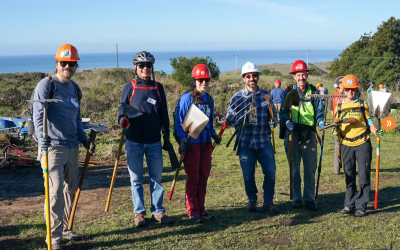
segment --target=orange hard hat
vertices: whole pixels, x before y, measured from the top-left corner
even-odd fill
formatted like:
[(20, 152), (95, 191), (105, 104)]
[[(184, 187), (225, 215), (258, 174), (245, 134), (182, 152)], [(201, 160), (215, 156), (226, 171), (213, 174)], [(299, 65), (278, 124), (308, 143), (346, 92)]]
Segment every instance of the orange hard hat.
[(317, 83), (316, 86), (317, 88), (323, 84), (321, 83)]
[(192, 77), (195, 78), (202, 79), (207, 78), (211, 78), (211, 74), (209, 69), (207, 65), (203, 64), (199, 64), (195, 66), (192, 71)]
[(351, 74), (349, 74), (344, 77), (342, 81), (342, 87), (345, 88), (358, 88), (360, 85), (358, 80), (357, 77)]
[(383, 84), (379, 84), (379, 88), (383, 88)]
[(76, 61), (80, 60), (77, 49), (73, 46), (69, 44), (64, 44), (58, 48), (57, 52), (54, 58), (61, 61)]
[(276, 80), (275, 83), (276, 84), (281, 85), (281, 81), (280, 80)]

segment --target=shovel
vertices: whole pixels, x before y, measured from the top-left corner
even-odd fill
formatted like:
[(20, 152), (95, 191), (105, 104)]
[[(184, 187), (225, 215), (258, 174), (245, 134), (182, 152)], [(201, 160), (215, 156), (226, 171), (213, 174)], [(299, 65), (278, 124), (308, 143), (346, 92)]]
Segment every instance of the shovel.
[[(385, 118), (388, 115), (390, 106), (390, 99), (391, 93), (381, 92), (375, 91), (371, 91), (371, 97), (372, 115), (377, 118), (378, 121), (377, 130), (381, 130), (381, 119)], [(375, 192), (374, 209), (378, 209), (378, 200), (379, 182), (379, 178), (380, 156), (380, 138), (381, 137), (377, 136), (377, 140), (376, 163), (376, 177)]]
[[(122, 132), (118, 149), (117, 156), (114, 167), (113, 175), (112, 178), (108, 197), (105, 209), (105, 212), (108, 212), (110, 204), (112, 193), (116, 175), (117, 169), (119, 163), (119, 159), (121, 154), (122, 149), (125, 139), (126, 129), (122, 129)], [(125, 108), (125, 118), (130, 119), (132, 119), (139, 116), (143, 114), (144, 113), (139, 112), (134, 108), (128, 104), (122, 103), (121, 102), (121, 106)]]
[[(192, 138), (197, 139), (197, 138), (201, 133), (204, 128), (208, 123), (210, 118), (206, 116), (196, 105), (192, 104), (182, 124), (182, 126), (184, 130), (188, 135), (187, 139), (186, 144), (190, 144), (190, 138)], [(177, 169), (176, 170), (172, 185), (170, 191), (168, 198), (168, 200), (171, 200), (176, 183), (177, 179), (179, 175), (180, 169), (181, 166), (185, 156), (185, 155), (184, 151), (180, 156), (179, 165)]]
[[(43, 172), (44, 170), (45, 188), (45, 195), (46, 217), (46, 222), (47, 240), (48, 250), (52, 250), (51, 238), (50, 207), (49, 186), (48, 164), (48, 149), (44, 149), (44, 167)], [(47, 121), (47, 113), (48, 103), (55, 102), (60, 102), (63, 100), (55, 99), (44, 99), (42, 100), (27, 100), (27, 102), (29, 102), (33, 104), (34, 102), (38, 102), (42, 103), (43, 107), (43, 138), (46, 139), (48, 138)]]
[(85, 161), (78, 188), (75, 195), (75, 199), (74, 202), (69, 219), (68, 226), (68, 230), (72, 230), (74, 218), (75, 213), (77, 205), (82, 188), (86, 173), (89, 165), (90, 159), (90, 158), (93, 154), (90, 149), (91, 149), (95, 142), (95, 140), (97, 133), (106, 133), (110, 132), (106, 129), (100, 126), (94, 125), (86, 125), (91, 129), (89, 142), (89, 146), (87, 150)]
[[(287, 95), (283, 103), (282, 108), (285, 109), (287, 108), (289, 110), (290, 120), (292, 123), (292, 106), (299, 106), (301, 98), (297, 90), (296, 89), (292, 89)], [(294, 199), (293, 198), (293, 192), (292, 188), (293, 182), (293, 136), (293, 130), (290, 130), (289, 141), (289, 157), (290, 177), (290, 200)]]

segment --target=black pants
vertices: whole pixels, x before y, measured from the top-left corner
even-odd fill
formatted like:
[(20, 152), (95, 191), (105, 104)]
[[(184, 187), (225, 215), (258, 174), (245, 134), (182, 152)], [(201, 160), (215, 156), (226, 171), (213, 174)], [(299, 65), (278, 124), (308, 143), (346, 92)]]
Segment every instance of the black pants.
[[(370, 178), (372, 155), (372, 148), (370, 140), (369, 140), (364, 143), (358, 146), (350, 147), (352, 146), (341, 145), (341, 150), (343, 162), (343, 167), (345, 172), (346, 188), (346, 193), (345, 198), (344, 205), (352, 210), (355, 206), (359, 210), (365, 212), (369, 201), (370, 189)], [(358, 166), (359, 187), (359, 191), (357, 193), (356, 178), (356, 162)]]

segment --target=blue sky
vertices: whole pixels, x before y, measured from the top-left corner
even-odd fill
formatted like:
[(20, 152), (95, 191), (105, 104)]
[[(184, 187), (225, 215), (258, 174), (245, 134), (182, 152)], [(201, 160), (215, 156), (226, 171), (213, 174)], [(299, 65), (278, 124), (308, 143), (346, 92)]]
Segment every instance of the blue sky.
[(70, 43), (77, 47), (80, 53), (93, 53), (114, 52), (116, 42), (121, 52), (146, 50), (154, 51), (211, 50), (233, 50), (280, 49), (286, 50), (307, 49), (344, 49), (366, 32), (375, 32), (378, 25), (392, 16), (399, 18), (400, 8), (400, 0), (374, 1), (370, 0), (362, 1), (337, 0), (333, 1), (290, 0), (286, 1), (250, 0), (201, 0), (191, 1), (177, 0), (173, 1), (165, 0), (116, 0), (112, 1), (98, 0), (63, 1), (55, 0), (0, 0), (0, 56), (11, 55), (30, 55), (53, 54), (61, 44)]

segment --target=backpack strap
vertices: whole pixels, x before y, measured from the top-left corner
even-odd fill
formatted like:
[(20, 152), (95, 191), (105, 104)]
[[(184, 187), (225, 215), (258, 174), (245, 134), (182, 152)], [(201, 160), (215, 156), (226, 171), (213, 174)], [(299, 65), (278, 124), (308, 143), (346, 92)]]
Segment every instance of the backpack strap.
[(131, 101), (131, 100), (134, 96), (138, 88), (139, 89), (144, 89), (155, 90), (157, 91), (160, 102), (161, 102), (161, 96), (159, 91), (158, 84), (155, 80), (154, 83), (154, 87), (148, 87), (140, 86), (138, 87), (135, 79), (131, 81), (132, 89), (132, 93), (129, 99), (129, 105)]
[(211, 125), (211, 129), (213, 129), (213, 120), (212, 120), (214, 112), (214, 106), (213, 108), (211, 100), (211, 96), (210, 94), (206, 92), (208, 104), (210, 109), (210, 115)]

